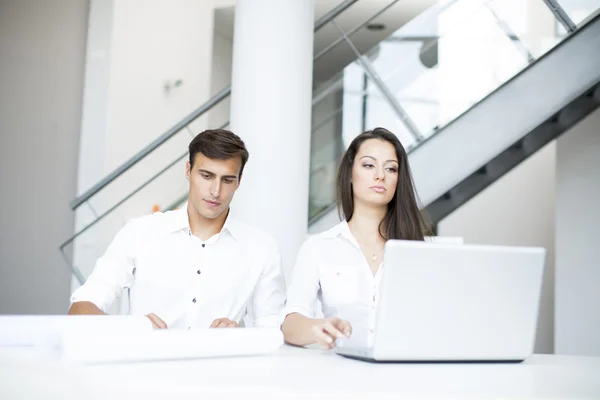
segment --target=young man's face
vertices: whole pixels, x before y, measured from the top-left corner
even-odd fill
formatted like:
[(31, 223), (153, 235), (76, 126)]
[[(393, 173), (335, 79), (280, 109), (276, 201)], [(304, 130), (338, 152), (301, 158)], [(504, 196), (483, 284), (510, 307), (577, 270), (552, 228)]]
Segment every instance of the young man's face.
[(188, 162), (186, 166), (186, 176), (190, 182), (189, 195), (189, 201), (202, 217), (213, 219), (219, 217), (223, 212), (227, 210), (236, 190), (239, 186), (239, 174), (241, 166), (241, 159), (239, 156), (224, 160), (211, 159), (200, 153), (195, 156), (193, 166)]

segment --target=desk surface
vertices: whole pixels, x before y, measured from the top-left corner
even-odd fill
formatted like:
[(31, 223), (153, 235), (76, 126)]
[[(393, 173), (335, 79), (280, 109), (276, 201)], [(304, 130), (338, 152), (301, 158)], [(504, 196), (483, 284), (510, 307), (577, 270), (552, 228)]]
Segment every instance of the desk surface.
[(285, 346), (275, 355), (256, 357), (245, 357), (82, 366), (43, 363), (0, 349), (0, 398), (93, 399), (107, 398), (164, 399), (178, 399), (237, 398), (257, 394), (262, 398), (353, 398), (419, 398), (435, 399), (524, 398), (600, 398), (600, 358), (547, 355), (536, 355), (521, 364), (373, 364), (347, 359), (326, 351)]

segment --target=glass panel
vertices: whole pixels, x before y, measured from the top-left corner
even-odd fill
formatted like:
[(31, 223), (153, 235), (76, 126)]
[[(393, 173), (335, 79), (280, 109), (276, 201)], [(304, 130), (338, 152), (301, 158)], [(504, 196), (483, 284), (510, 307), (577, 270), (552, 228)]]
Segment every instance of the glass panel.
[[(356, 55), (344, 42), (339, 29), (349, 35), (363, 25), (367, 25), (369, 20), (382, 11), (402, 1), (400, 0), (369, 0), (356, 2), (334, 20), (335, 24), (331, 22), (315, 33), (314, 48), (315, 59), (313, 72), (314, 80), (320, 83), (325, 82), (337, 74), (356, 59)], [(361, 53), (368, 50), (392, 32), (391, 28), (384, 26), (382, 30), (376, 27), (354, 44)], [(427, 0), (422, 3), (429, 3), (433, 0)], [(425, 8), (419, 5), (418, 9)]]
[[(528, 3), (510, 0), (464, 0), (439, 2), (415, 18), (407, 22), (369, 52), (369, 58), (376, 72), (421, 134), (426, 137), (457, 117), (528, 65), (529, 61), (546, 50), (539, 46), (533, 53), (529, 48), (529, 43), (519, 38), (526, 33), (526, 17), (513, 17), (506, 22), (502, 17), (508, 14), (526, 15)], [(374, 101), (374, 107), (368, 106), (369, 112), (377, 113), (371, 118), (390, 124), (396, 118), (394, 109), (380, 105), (384, 100), (375, 93), (369, 85), (369, 102)], [(394, 13), (400, 12), (403, 4), (399, 3)], [(354, 41), (361, 33), (357, 32), (350, 38)], [(388, 17), (382, 14), (382, 21)]]
[[(366, 98), (366, 105), (365, 126), (366, 130), (378, 127), (383, 127), (391, 131), (396, 135), (403, 145), (407, 149), (416, 144), (416, 139), (403, 122), (379, 89), (372, 80), (368, 80), (368, 84)], [(406, 108), (403, 109), (407, 112)]]
[[(315, 55), (319, 53), (331, 45), (341, 37), (339, 30), (332, 22), (328, 22), (314, 33), (314, 51)], [(363, 21), (365, 17), (361, 12), (361, 1), (357, 1), (345, 10), (335, 18), (336, 24), (345, 32), (349, 31), (355, 24)], [(315, 22), (333, 10), (332, 6), (336, 7), (342, 3), (342, 0), (338, 0), (335, 2), (326, 2), (318, 1), (315, 5)], [(356, 20), (357, 16), (360, 16), (359, 21)], [(387, 2), (392, 0), (383, 0)]]
[(318, 87), (315, 93), (313, 104), (312, 123), (310, 173), (309, 200), (309, 220), (317, 217), (335, 203), (335, 176), (339, 159), (343, 151), (341, 138), (342, 126), (342, 110), (343, 94), (342, 90), (343, 84), (341, 77), (336, 77), (331, 81)]
[(593, 14), (600, 9), (600, 0), (559, 0), (558, 3), (576, 25), (580, 26), (579, 25), (586, 20), (589, 16)]
[[(457, 117), (528, 65), (528, 58), (512, 41), (500, 26), (496, 17), (485, 4), (473, 1), (464, 1), (443, 11), (438, 17), (438, 27), (440, 35), (438, 42), (438, 65), (431, 69), (431, 77), (438, 85), (439, 91), (438, 126), (443, 126)], [(514, 12), (523, 12), (523, 2)]]
[[(330, 47), (326, 47), (322, 50), (326, 53), (320, 53), (315, 50), (315, 59), (313, 65), (313, 80), (316, 85), (322, 85), (330, 81), (342, 71), (346, 65), (355, 60), (355, 56), (347, 48), (346, 44), (343, 40)], [(315, 45), (317, 44), (315, 40)]]
[(366, 103), (365, 71), (355, 62), (345, 68), (343, 72), (343, 110), (342, 143), (342, 147), (345, 151), (356, 136), (366, 129)]
[(544, 54), (558, 43), (555, 26), (555, 16), (547, 6), (543, 0), (492, 0), (487, 3), (487, 6), (496, 18), (498, 24), (507, 34), (516, 48), (526, 56), (533, 57), (535, 60)]

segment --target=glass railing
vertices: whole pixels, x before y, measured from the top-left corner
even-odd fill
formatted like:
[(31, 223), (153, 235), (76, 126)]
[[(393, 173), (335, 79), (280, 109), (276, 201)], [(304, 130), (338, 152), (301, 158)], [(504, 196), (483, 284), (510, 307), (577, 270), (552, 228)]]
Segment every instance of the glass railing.
[[(348, 142), (361, 126), (372, 127), (378, 125), (386, 126), (397, 134), (406, 147), (411, 148), (448, 124), (537, 59), (556, 44), (553, 24), (543, 28), (527, 23), (534, 18), (527, 13), (535, 12), (536, 18), (553, 21), (553, 16), (542, 0), (527, 1), (517, 0), (462, 0), (439, 2), (405, 24), (381, 41), (376, 47), (365, 52), (362, 61), (350, 64), (344, 71), (345, 104), (350, 105), (342, 111), (354, 115), (363, 114), (366, 121), (355, 122), (343, 139)], [(402, 0), (378, 17), (385, 20), (388, 13), (396, 14), (402, 11)], [(365, 33), (366, 27), (347, 36), (350, 41)], [(338, 45), (351, 47), (351, 43), (343, 42)]]
[[(600, 9), (600, 0), (556, 0), (555, 2), (565, 13), (567, 17), (576, 27), (586, 22), (587, 19), (598, 10)], [(559, 25), (557, 28), (563, 31), (564, 27)]]
[[(397, 134), (407, 149), (411, 151), (521, 71), (567, 36), (569, 24), (582, 24), (595, 9), (588, 0), (586, 7), (568, 8), (564, 0), (555, 8), (548, 7), (546, 0), (449, 0), (412, 2), (401, 0), (391, 0), (386, 2), (346, 1), (342, 10), (316, 22), (320, 28), (315, 34), (314, 92), (311, 143), (309, 206), (309, 223), (316, 221), (335, 206), (335, 178), (338, 161), (349, 143), (360, 132), (376, 126), (384, 126)], [(184, 177), (185, 149), (193, 136), (207, 127), (228, 127), (228, 113), (213, 108), (230, 94), (227, 88), (158, 139), (158, 146), (148, 147), (71, 203), (77, 214), (76, 234), (61, 246), (61, 252), (79, 280), (83, 282), (116, 233), (128, 219), (158, 210), (179, 208), (186, 200), (188, 184)], [(578, 13), (576, 18), (570, 20), (571, 13)], [(155, 165), (164, 165), (158, 172)], [(167, 164), (156, 160), (171, 160)]]
[(335, 188), (331, 184), (335, 179), (337, 163), (344, 151), (342, 139), (343, 118), (343, 77), (339, 74), (319, 87), (314, 93), (312, 115), (311, 150), (309, 198), (309, 222), (325, 212), (335, 203)]
[[(357, 59), (344, 68), (341, 74), (342, 109), (333, 111), (330, 118), (341, 121), (336, 137), (342, 142), (333, 146), (343, 152), (355, 136), (366, 129), (383, 126), (394, 132), (410, 152), (529, 66), (559, 43), (600, 8), (599, 0), (565, 0), (561, 1), (531, 0), (456, 0), (438, 1), (412, 19), (410, 3), (399, 0), (383, 4), (380, 10), (366, 17), (364, 22), (348, 29), (336, 17), (327, 25), (338, 30), (339, 38), (326, 48), (328, 52), (317, 53), (316, 70), (320, 63), (329, 65), (336, 56), (352, 53)], [(325, 159), (313, 149), (311, 165), (310, 212), (312, 222), (329, 210), (335, 199), (333, 189), (338, 158)], [(365, 43), (369, 33), (378, 36), (378, 43), (370, 47)], [(385, 35), (381, 33), (392, 27), (392, 31)], [(327, 207), (326, 200), (333, 202)], [(321, 125), (313, 123), (314, 128)]]

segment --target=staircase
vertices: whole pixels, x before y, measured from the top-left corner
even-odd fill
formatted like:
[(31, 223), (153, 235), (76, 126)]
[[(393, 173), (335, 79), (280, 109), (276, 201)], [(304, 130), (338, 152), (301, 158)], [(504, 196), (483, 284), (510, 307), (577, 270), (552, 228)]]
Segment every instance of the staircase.
[[(567, 131), (593, 111), (600, 106), (600, 21), (600, 13), (553, 49), (503, 85), (413, 151), (409, 157), (419, 195), (434, 222), (438, 222), (545, 145)], [(464, 152), (464, 146), (468, 143), (469, 152)]]
[[(387, 1), (347, 0), (315, 22), (316, 32), (338, 28), (339, 39), (315, 50), (315, 67), (326, 65), (320, 71), (313, 102), (309, 228), (311, 232), (323, 231), (338, 221), (335, 209), (334, 184), (337, 162), (351, 139), (367, 127), (386, 126), (396, 133), (407, 148), (418, 194), (435, 224), (546, 144), (566, 131), (600, 105), (600, 15), (596, 9), (576, 25), (556, 1), (527, 0), (565, 31), (544, 49), (531, 50), (530, 31), (520, 25), (508, 7), (521, 7), (524, 3), (511, 0), (461, 0), (420, 3), (406, 0)], [(93, 267), (93, 261), (103, 253), (109, 240), (130, 215), (134, 198), (166, 178), (171, 168), (186, 157), (183, 153), (163, 168), (138, 182), (135, 189), (122, 193), (118, 200), (106, 202), (102, 208), (93, 203), (109, 186), (174, 137), (189, 138), (189, 126), (230, 95), (230, 88), (225, 88), (71, 203), (73, 211), (90, 213), (89, 221), (60, 246), (64, 257), (79, 282), (83, 282)], [(449, 60), (455, 60), (459, 73), (464, 59), (478, 63), (483, 57), (486, 62), (495, 60), (492, 83), (467, 94), (455, 89), (455, 75), (443, 75)], [(384, 37), (379, 32), (376, 43), (370, 34), (378, 21), (387, 21), (394, 26), (394, 32)], [(169, 195), (164, 210), (180, 206), (186, 199), (186, 188)], [(490, 38), (487, 42), (477, 44), (470, 53), (461, 54), (460, 44), (479, 37)], [(100, 231), (107, 237), (106, 241), (94, 239), (95, 247), (82, 249), (87, 236)], [(322, 62), (332, 57), (338, 60), (339, 73), (332, 73), (331, 62)], [(393, 15), (420, 15), (401, 24)], [(502, 51), (511, 55), (510, 62), (493, 58)], [(352, 24), (357, 14), (364, 14), (358, 23)], [(432, 7), (416, 11), (418, 4)]]

